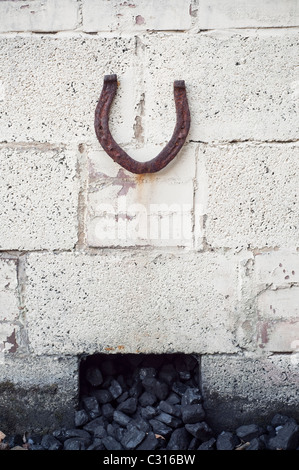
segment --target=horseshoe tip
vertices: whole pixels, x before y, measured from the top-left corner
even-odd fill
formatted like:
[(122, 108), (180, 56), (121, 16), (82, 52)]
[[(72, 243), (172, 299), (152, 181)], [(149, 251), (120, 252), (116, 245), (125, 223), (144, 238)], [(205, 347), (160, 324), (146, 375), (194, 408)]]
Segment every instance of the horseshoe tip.
[(113, 74), (109, 75), (105, 75), (104, 78), (104, 82), (111, 81), (117, 81), (117, 76), (116, 74)]
[(177, 80), (175, 81), (174, 82), (174, 87), (179, 88), (185, 88), (185, 81), (183, 80)]

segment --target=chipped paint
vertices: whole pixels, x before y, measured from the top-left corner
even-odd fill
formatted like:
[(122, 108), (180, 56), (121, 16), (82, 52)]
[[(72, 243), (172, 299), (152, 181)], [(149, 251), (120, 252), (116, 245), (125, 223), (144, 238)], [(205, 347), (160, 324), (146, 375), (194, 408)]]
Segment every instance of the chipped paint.
[(137, 25), (141, 25), (145, 24), (145, 20), (141, 15), (137, 15), (135, 18), (135, 21)]
[(8, 336), (6, 338), (2, 343), (0, 346), (0, 351), (3, 352), (15, 353), (17, 351), (18, 347), (18, 345), (16, 339), (16, 333), (15, 329), (13, 329), (12, 333)]
[(259, 346), (260, 348), (264, 348), (266, 343), (268, 342), (268, 334), (269, 322), (265, 321), (260, 321), (262, 322), (259, 322), (257, 327), (258, 335)]

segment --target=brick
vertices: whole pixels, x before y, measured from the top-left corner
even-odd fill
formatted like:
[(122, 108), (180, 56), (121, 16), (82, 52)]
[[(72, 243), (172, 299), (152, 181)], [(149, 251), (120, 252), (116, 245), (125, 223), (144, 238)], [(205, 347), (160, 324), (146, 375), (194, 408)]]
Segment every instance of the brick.
[(297, 144), (273, 144), (269, 145), (247, 144), (235, 144), (218, 146), (202, 146), (199, 155), (200, 164), (198, 178), (198, 188), (203, 184), (207, 186), (207, 195), (201, 195), (202, 203), (205, 207), (206, 218), (205, 223), (205, 234), (208, 244), (216, 248), (227, 247), (237, 249), (243, 248), (284, 247), (295, 248), (299, 246), (298, 227), (298, 199), (297, 194), (299, 169)]
[[(257, 325), (257, 337), (258, 347), (267, 351), (278, 353), (280, 352), (289, 353), (293, 353), (297, 350), (297, 346), (299, 342), (299, 321), (293, 319), (280, 321), (278, 320), (260, 320)], [(291, 296), (290, 304), (298, 300), (298, 292), (295, 298)]]
[(290, 30), (279, 30), (263, 31), (265, 32), (243, 31), (223, 31), (183, 36), (160, 34), (140, 38), (138, 49), (140, 60), (144, 65), (144, 82), (142, 91), (145, 97), (144, 104), (145, 139), (150, 142), (166, 142), (173, 131), (174, 121), (173, 80), (185, 80), (191, 113), (190, 140), (205, 142), (238, 140), (281, 141), (297, 139), (299, 128), (297, 99), (298, 91), (298, 72), (296, 67), (299, 49), (297, 32)]
[(291, 250), (282, 249), (266, 253), (259, 252), (255, 258), (255, 276), (257, 284), (263, 287), (265, 287), (271, 284), (272, 288), (275, 289), (281, 287), (289, 286), (294, 283), (299, 283), (299, 253)]
[(299, 341), (299, 324), (298, 320), (299, 310), (299, 290), (298, 286), (299, 272), (299, 256), (298, 252), (281, 250), (269, 253), (261, 253), (255, 257), (255, 286), (257, 299), (256, 303), (258, 316), (257, 329), (257, 341), (259, 348), (274, 352), (294, 352), (296, 345)]
[(120, 2), (115, 0), (108, 2), (105, 0), (83, 0), (82, 8), (83, 22), (83, 30), (88, 32), (107, 31), (114, 31), (112, 30), (122, 31), (137, 32), (147, 30), (185, 30), (191, 27), (190, 3), (183, 0), (162, 0), (154, 4), (145, 0), (137, 0)]
[(18, 303), (17, 280), (17, 271), (16, 262), (12, 260), (4, 259), (0, 259), (0, 322), (12, 322), (17, 320), (19, 312), (18, 309)]
[(246, 259), (244, 255), (240, 254), (239, 270), (239, 291), (240, 305), (236, 335), (239, 345), (245, 350), (253, 352), (262, 351), (266, 353), (292, 353), (296, 361), (299, 342), (298, 303), (299, 299), (298, 280), (298, 266), (299, 256), (297, 251), (275, 248), (268, 251), (258, 250)]
[(197, 26), (201, 29), (214, 29), (254, 27), (272, 27), (295, 26), (299, 26), (299, 4), (298, 0), (287, 0), (282, 2), (279, 0), (273, 0), (261, 2), (258, 0), (236, 0), (232, 2), (231, 0), (200, 0), (197, 10), (197, 15), (198, 19)]
[(100, 352), (145, 353), (161, 353), (182, 351), (186, 353), (235, 352), (233, 311), (236, 307), (236, 261), (221, 255), (192, 253), (172, 254), (143, 251), (105, 250), (97, 254), (61, 253), (57, 254), (29, 253), (26, 268), (25, 304), (27, 310), (26, 321), (28, 340), (33, 354), (75, 354)]
[(102, 89), (104, 74), (117, 73), (120, 78), (120, 85), (111, 110), (111, 132), (118, 143), (130, 142), (134, 135), (135, 109), (140, 99), (139, 89), (136, 84), (139, 80), (139, 74), (134, 70), (135, 50), (135, 38), (117, 38), (45, 35), (20, 36), (3, 36), (0, 40), (0, 53), (2, 68), (2, 79), (0, 109), (1, 141), (65, 143), (93, 143), (100, 148), (94, 129), (94, 113)]
[[(298, 284), (294, 286), (291, 282), (288, 286), (281, 286), (276, 289), (270, 287), (266, 290), (262, 290), (258, 298), (258, 310), (262, 318), (274, 320), (280, 319), (284, 319), (286, 320), (298, 317), (299, 311), (299, 293)], [(299, 340), (299, 333), (298, 338)]]
[(79, 21), (79, 6), (77, 0), (63, 0), (63, 2), (56, 0), (22, 0), (18, 1), (12, 0), (0, 1), (0, 15), (1, 19), (0, 28), (0, 32), (28, 31), (41, 32), (50, 32), (75, 29), (78, 25)]
[(69, 151), (45, 145), (37, 146), (15, 146), (9, 147), (0, 147), (0, 175), (2, 193), (1, 194), (2, 207), (0, 217), (0, 249), (5, 250), (61, 249), (71, 249), (77, 241), (77, 223), (78, 183), (76, 179), (76, 152)]
[[(89, 179), (87, 206), (87, 243), (92, 247), (111, 246), (128, 246), (143, 245), (166, 246), (193, 246), (193, 201), (195, 170), (195, 160), (196, 146), (191, 145), (182, 149), (179, 155), (162, 171), (154, 174), (144, 175), (135, 175), (123, 169), (112, 161), (104, 151), (90, 151), (88, 155)], [(131, 155), (136, 159), (151, 159), (163, 149), (159, 145), (148, 148), (136, 149)]]
[(224, 429), (234, 429), (243, 424), (253, 422), (259, 424), (269, 423), (273, 416), (273, 410), (279, 410), (283, 414), (298, 417), (297, 403), (299, 378), (298, 373), (298, 365), (293, 362), (293, 354), (278, 354), (271, 356), (249, 355), (245, 356), (211, 355), (202, 356), (201, 361), (202, 385), (203, 398), (207, 419), (214, 430), (220, 432)]

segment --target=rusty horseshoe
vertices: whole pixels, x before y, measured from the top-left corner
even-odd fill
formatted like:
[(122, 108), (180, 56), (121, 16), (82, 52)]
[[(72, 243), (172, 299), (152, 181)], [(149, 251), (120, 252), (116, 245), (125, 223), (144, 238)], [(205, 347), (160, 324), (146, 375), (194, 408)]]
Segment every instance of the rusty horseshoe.
[(104, 82), (103, 87), (95, 112), (95, 129), (96, 135), (102, 147), (111, 158), (125, 169), (136, 174), (152, 173), (157, 172), (165, 167), (169, 162), (173, 160), (184, 144), (190, 128), (190, 114), (186, 92), (185, 82), (181, 80), (174, 81), (174, 97), (176, 109), (176, 125), (172, 137), (168, 143), (156, 157), (146, 162), (139, 162), (130, 157), (115, 141), (112, 136), (109, 127), (109, 111), (118, 86), (116, 74), (104, 76)]

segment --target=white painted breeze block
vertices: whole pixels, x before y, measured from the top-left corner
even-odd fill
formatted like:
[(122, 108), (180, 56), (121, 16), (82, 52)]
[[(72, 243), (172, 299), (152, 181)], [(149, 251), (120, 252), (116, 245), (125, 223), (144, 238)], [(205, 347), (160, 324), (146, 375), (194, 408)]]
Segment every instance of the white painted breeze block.
[(197, 8), (198, 22), (197, 24), (200, 29), (212, 29), (258, 27), (269, 27), (298, 26), (299, 20), (299, 0), (266, 0), (262, 1), (258, 0), (200, 0)]
[(98, 144), (94, 131), (94, 112), (102, 87), (104, 74), (117, 73), (119, 80), (119, 88), (110, 113), (112, 135), (119, 144), (128, 144), (135, 140), (136, 118), (140, 113), (139, 132), (143, 133), (143, 141), (151, 145), (164, 145), (171, 137), (175, 122), (175, 112), (173, 94), (173, 80), (185, 79), (192, 118), (189, 139), (203, 142), (252, 139), (257, 140), (291, 140), (297, 138), (299, 130), (297, 115), (299, 74), (297, 65), (298, 51), (298, 36), (290, 30), (286, 36), (279, 31), (257, 34), (253, 32), (190, 35), (185, 37), (163, 34), (143, 37), (136, 42), (135, 38), (83, 37), (4, 37), (0, 38), (2, 67), (0, 113), (2, 124), (2, 139), (10, 141), (71, 142)]
[(17, 0), (5, 0), (0, 2), (0, 32), (23, 31), (43, 31), (50, 32), (76, 29), (79, 22), (79, 3), (75, 0)]
[(270, 141), (297, 140), (299, 131), (298, 108), (299, 73), (298, 66), (299, 41), (297, 32), (290, 29), (287, 33), (280, 30), (266, 30), (258, 34), (254, 31), (226, 31), (184, 36), (161, 34), (140, 38), (140, 59), (143, 63), (144, 83), (140, 89), (144, 96), (144, 129), (146, 141), (158, 143), (167, 142), (172, 134), (175, 115), (173, 100), (173, 80), (185, 80), (192, 118), (189, 139), (203, 142), (245, 140)]
[(208, 188), (198, 200), (202, 203), (206, 215), (205, 224), (205, 236), (208, 244), (216, 248), (226, 247), (236, 249), (246, 248), (281, 247), (296, 248), (299, 244), (298, 218), (299, 210), (298, 192), (299, 174), (299, 147), (297, 143), (291, 144), (236, 144), (220, 145), (222, 146), (201, 146), (199, 151), (198, 180), (198, 187), (204, 186)]
[(114, 31), (112, 30), (135, 32), (141, 32), (145, 30), (186, 30), (191, 27), (190, 2), (185, 0), (160, 0), (153, 3), (146, 0), (119, 1), (115, 0), (110, 1), (104, 0), (83, 0), (82, 8), (83, 20), (82, 30), (90, 32), (105, 31)]
[(0, 37), (0, 59), (2, 64), (0, 114), (1, 118), (2, 140), (22, 142), (73, 143), (91, 142), (99, 145), (94, 130), (94, 112), (102, 89), (104, 74), (119, 73), (124, 88), (120, 88), (114, 104), (115, 113), (111, 121), (111, 130), (118, 142), (122, 143), (131, 141), (135, 117), (134, 106), (140, 99), (136, 84), (137, 76), (134, 76), (134, 60), (135, 38), (104, 38), (45, 35), (41, 36), (19, 36), (15, 37), (5, 36)]
[(160, 254), (149, 251), (132, 252), (110, 250), (102, 252), (95, 256), (76, 253), (46, 254), (29, 254), (26, 269), (27, 278), (25, 287), (24, 302), (26, 307), (29, 348), (33, 354), (73, 354), (102, 352), (143, 353), (168, 353), (175, 352), (196, 353), (234, 352), (233, 313), (236, 302), (236, 267), (233, 261), (221, 255), (203, 254)]
[(20, 31), (52, 32), (68, 30), (81, 30), (89, 32), (108, 31), (123, 31), (134, 33), (157, 30), (185, 31), (193, 27), (200, 29), (263, 27), (284, 27), (297, 26), (299, 19), (299, 7), (298, 0), (269, 0), (261, 2), (257, 0), (199, 0), (160, 0), (153, 3), (145, 0), (124, 1), (120, 2), (116, 0), (82, 0), (82, 12), (80, 13), (81, 6), (77, 0), (4, 0), (0, 2), (1, 32)]
[[(159, 173), (144, 175), (135, 175), (121, 168), (103, 151), (90, 151), (88, 155), (89, 177), (87, 208), (87, 244), (92, 247), (149, 245), (156, 246), (193, 246), (193, 206), (196, 152), (197, 146), (191, 144), (183, 148), (178, 158)], [(134, 158), (148, 160), (154, 157), (162, 150), (161, 146), (152, 146), (152, 148), (141, 148), (140, 152), (128, 150)]]
[(72, 249), (77, 241), (77, 212), (79, 187), (76, 172), (76, 153), (61, 148), (45, 145), (30, 146), (30, 145), (17, 146), (13, 145), (9, 146), (0, 146), (0, 155), (1, 208), (0, 217), (0, 250)]

